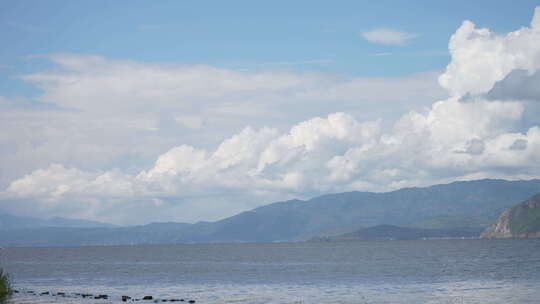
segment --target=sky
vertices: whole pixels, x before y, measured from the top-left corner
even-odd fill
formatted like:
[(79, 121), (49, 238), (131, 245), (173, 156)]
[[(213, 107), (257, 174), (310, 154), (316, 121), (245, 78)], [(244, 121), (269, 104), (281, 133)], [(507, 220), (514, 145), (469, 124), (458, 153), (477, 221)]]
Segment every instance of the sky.
[(384, 191), (480, 178), (528, 179), (540, 177), (540, 7), (537, 1), (363, 1), (268, 1), (26, 1), (0, 1), (0, 213), (30, 216), (79, 218), (129, 225), (161, 221), (198, 222), (224, 218), (271, 202), (345, 191)]

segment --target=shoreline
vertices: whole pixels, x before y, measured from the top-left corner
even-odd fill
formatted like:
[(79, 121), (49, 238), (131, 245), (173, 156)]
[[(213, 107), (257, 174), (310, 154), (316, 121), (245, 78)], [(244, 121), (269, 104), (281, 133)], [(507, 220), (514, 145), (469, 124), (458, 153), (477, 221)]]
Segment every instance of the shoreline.
[(38, 291), (22, 289), (13, 289), (13, 294), (6, 299), (6, 303), (10, 303), (15, 298), (22, 296), (39, 298), (44, 297), (54, 298), (55, 300), (64, 299), (98, 300), (112, 300), (116, 302), (132, 302), (151, 303), (172, 302), (176, 302), (193, 304), (197, 302), (195, 299), (189, 299), (185, 297), (177, 297), (161, 298), (151, 295), (147, 295), (140, 297), (125, 295), (117, 296), (119, 295), (112, 295), (100, 293), (78, 292), (52, 291), (48, 290), (44, 291)]

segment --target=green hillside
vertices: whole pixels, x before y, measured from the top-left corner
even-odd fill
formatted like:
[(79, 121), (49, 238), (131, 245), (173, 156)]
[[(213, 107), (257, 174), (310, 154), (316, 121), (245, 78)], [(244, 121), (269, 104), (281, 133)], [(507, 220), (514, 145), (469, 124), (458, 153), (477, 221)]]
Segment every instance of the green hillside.
[(510, 230), (513, 234), (532, 233), (540, 232), (540, 193), (530, 199), (512, 208), (510, 212), (509, 225)]
[(482, 233), (482, 237), (487, 238), (498, 238), (521, 237), (540, 237), (540, 192), (527, 200), (520, 203), (506, 210), (502, 213), (494, 224), (489, 227)]

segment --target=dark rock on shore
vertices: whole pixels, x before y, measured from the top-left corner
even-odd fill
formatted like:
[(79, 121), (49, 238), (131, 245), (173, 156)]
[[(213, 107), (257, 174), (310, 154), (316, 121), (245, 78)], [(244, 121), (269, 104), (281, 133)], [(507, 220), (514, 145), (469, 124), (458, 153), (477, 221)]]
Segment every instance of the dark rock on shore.
[[(76, 293), (56, 292), (46, 291), (37, 293), (31, 290), (24, 290), (20, 291), (15, 289), (14, 293), (25, 293), (31, 295), (35, 295), (44, 296), (48, 295), (56, 297), (66, 297), (70, 298), (77, 297), (81, 297), (85, 299), (89, 298), (97, 300), (109, 300), (110, 296), (106, 294), (99, 294), (95, 295), (91, 293)], [(192, 304), (197, 302), (194, 300), (190, 300), (188, 301), (182, 298), (160, 299), (156, 299), (150, 295), (145, 296), (141, 298), (133, 298), (123, 294), (120, 298), (122, 302), (126, 302), (130, 301), (133, 302), (153, 300), (154, 303), (169, 302), (187, 302)], [(114, 295), (113, 299), (117, 298)]]

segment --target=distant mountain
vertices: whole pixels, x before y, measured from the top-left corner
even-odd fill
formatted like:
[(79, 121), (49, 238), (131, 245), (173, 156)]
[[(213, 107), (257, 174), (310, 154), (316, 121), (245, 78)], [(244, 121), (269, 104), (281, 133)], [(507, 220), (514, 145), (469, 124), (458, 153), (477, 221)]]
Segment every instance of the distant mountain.
[(69, 228), (51, 227), (0, 231), (0, 245), (5, 247), (36, 246), (74, 246), (97, 245), (123, 245), (146, 244), (162, 244), (179, 243), (178, 235), (190, 224), (176, 223), (155, 223), (147, 225), (127, 227), (107, 228)]
[(74, 228), (87, 228), (110, 227), (115, 227), (115, 225), (94, 221), (74, 219), (69, 219), (57, 217), (52, 218), (48, 219), (43, 219), (31, 217), (16, 216), (4, 214), (0, 214), (0, 230), (28, 229), (37, 228), (53, 227)]
[(311, 241), (347, 241), (370, 240), (414, 240), (440, 238), (477, 238), (483, 230), (480, 228), (465, 228), (443, 229), (427, 229), (415, 228), (401, 227), (390, 225), (379, 225), (377, 226), (361, 229), (354, 232), (344, 234), (336, 236), (326, 237), (316, 237), (311, 239)]
[(313, 237), (338, 235), (368, 227), (386, 225), (425, 229), (447, 229), (464, 228), (483, 229), (493, 222), (501, 212), (510, 207), (516, 202), (524, 200), (540, 191), (540, 180), (519, 181), (487, 180), (465, 181), (422, 188), (408, 188), (385, 193), (351, 192), (323, 195), (306, 201), (300, 200), (292, 200), (270, 204), (215, 222), (202, 222), (194, 224), (170, 223), (157, 223), (141, 226), (113, 228), (39, 228), (12, 230), (8, 233), (0, 233), (0, 246), (86, 245), (183, 243), (220, 242), (266, 242), (307, 240)]
[(504, 211), (493, 225), (489, 227), (482, 233), (481, 237), (486, 238), (508, 238), (517, 237), (521, 238), (534, 237), (540, 237), (540, 192), (527, 200), (516, 205), (511, 208)]
[(337, 235), (360, 229), (384, 224), (414, 227), (423, 222), (430, 221), (431, 227), (440, 229), (462, 227), (487, 227), (504, 210), (517, 201), (522, 200), (540, 191), (540, 180), (521, 181), (487, 180), (457, 182), (423, 188), (408, 188), (385, 193), (351, 192), (323, 195), (306, 201), (296, 200), (274, 203), (213, 223), (208, 234), (184, 236), (186, 241), (198, 242), (217, 241), (223, 242), (242, 241), (256, 242), (261, 241), (304, 240), (317, 236)]

